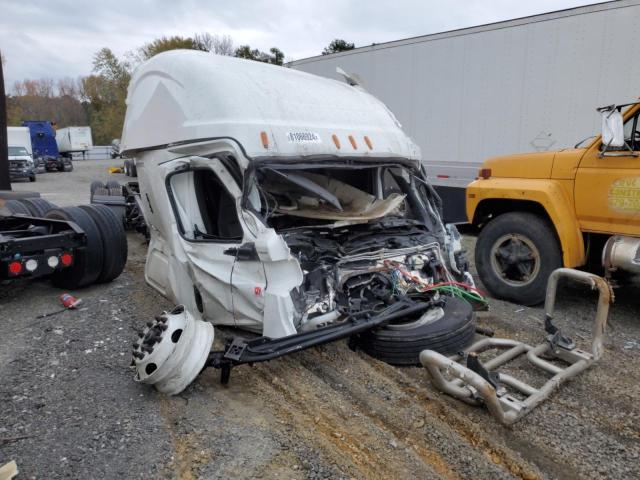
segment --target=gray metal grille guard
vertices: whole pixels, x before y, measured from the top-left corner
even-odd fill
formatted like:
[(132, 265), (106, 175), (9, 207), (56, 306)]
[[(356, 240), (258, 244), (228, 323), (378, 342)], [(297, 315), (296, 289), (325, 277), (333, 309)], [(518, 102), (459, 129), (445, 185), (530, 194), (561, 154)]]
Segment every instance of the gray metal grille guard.
[[(613, 296), (611, 288), (605, 279), (593, 274), (561, 267), (553, 272), (548, 280), (545, 304), (545, 329), (548, 334), (547, 341), (535, 347), (514, 340), (501, 338), (489, 338), (476, 342), (458, 356), (446, 357), (432, 350), (423, 350), (420, 355), (420, 362), (429, 372), (436, 387), (441, 391), (472, 405), (486, 405), (489, 410), (502, 424), (509, 425), (516, 422), (544, 401), (564, 382), (578, 375), (600, 359), (603, 353), (603, 337)], [(600, 290), (590, 353), (579, 349), (552, 324), (558, 282), (563, 276)], [(510, 375), (491, 371), (523, 355), (535, 366), (553, 375), (539, 390)], [(508, 349), (482, 365), (478, 359), (477, 354), (490, 349)], [(522, 401), (507, 393), (501, 383), (523, 394), (526, 398)], [(562, 368), (540, 356), (568, 363), (568, 367)], [(466, 366), (460, 364), (461, 360), (466, 360)], [(453, 379), (448, 381), (445, 375)]]

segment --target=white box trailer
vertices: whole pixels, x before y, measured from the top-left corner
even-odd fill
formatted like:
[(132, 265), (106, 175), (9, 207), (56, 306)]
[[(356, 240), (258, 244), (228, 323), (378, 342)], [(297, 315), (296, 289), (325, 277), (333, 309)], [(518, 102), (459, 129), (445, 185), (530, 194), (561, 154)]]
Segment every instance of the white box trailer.
[(75, 126), (71, 127), (62, 128), (56, 131), (56, 142), (60, 153), (85, 152), (89, 150), (93, 147), (91, 128), (87, 126)]
[(598, 132), (600, 119), (595, 107), (635, 101), (640, 93), (640, 62), (636, 61), (633, 53), (638, 43), (638, 27), (640, 23), (640, 0), (623, 0), (603, 3), (475, 27), (373, 45), (339, 53), (294, 61), (288, 66), (311, 73), (338, 79), (337, 67), (357, 76), (365, 89), (382, 100), (397, 117), (404, 129), (419, 145), (430, 179), (445, 201), (445, 216), (449, 221), (465, 222), (464, 187), (475, 178), (482, 162), (492, 156), (572, 147), (581, 140)]
[(32, 155), (32, 146), (30, 132), (29, 127), (8, 126), (7, 129), (7, 140), (8, 146), (16, 146), (23, 147), (27, 150), (30, 155)]

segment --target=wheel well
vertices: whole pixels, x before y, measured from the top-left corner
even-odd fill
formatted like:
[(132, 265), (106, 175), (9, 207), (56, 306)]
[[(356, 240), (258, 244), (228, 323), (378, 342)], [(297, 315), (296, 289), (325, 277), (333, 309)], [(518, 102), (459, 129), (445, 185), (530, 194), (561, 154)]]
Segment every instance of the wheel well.
[(535, 214), (548, 221), (551, 225), (555, 227), (544, 207), (537, 202), (522, 200), (500, 199), (488, 199), (480, 202), (475, 212), (473, 220), (473, 225), (482, 228), (492, 219), (509, 212), (526, 212)]

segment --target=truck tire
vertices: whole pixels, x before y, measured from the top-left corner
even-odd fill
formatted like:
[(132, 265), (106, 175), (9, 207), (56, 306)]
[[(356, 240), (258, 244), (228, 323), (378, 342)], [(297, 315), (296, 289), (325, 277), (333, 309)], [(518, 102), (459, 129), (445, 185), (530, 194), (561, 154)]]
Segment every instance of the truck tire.
[(33, 216), (30, 209), (26, 205), (20, 201), (16, 199), (11, 199), (6, 201), (4, 205), (7, 210), (12, 214), (20, 214), (28, 216)]
[(545, 297), (547, 280), (552, 271), (562, 266), (562, 254), (555, 230), (549, 222), (538, 215), (526, 212), (512, 212), (500, 215), (486, 225), (481, 231), (478, 237), (475, 250), (475, 261), (479, 276), (486, 289), (495, 297), (530, 306), (541, 303)]
[(95, 191), (99, 188), (104, 188), (106, 187), (104, 183), (101, 181), (97, 180), (93, 180), (90, 185), (90, 192), (92, 196), (94, 195)]
[(133, 177), (137, 177), (137, 168), (133, 160), (131, 160), (130, 165), (130, 176)]
[(75, 249), (74, 254), (74, 262), (72, 266), (55, 272), (52, 276), (52, 282), (55, 286), (71, 290), (87, 286), (95, 282), (102, 272), (103, 260), (103, 244), (99, 230), (91, 216), (79, 207), (68, 207), (52, 210), (46, 214), (46, 218), (71, 221), (77, 224), (84, 232), (86, 236), (86, 246)]
[(101, 235), (103, 250), (103, 264), (101, 272), (95, 283), (103, 283), (112, 281), (119, 276), (122, 272), (126, 263), (128, 252), (128, 247), (126, 234), (122, 222), (109, 207), (102, 205), (83, 205), (79, 207), (92, 217)]
[(73, 171), (74, 167), (72, 162), (68, 162), (70, 163), (64, 164), (63, 169), (63, 171), (68, 172), (69, 172)]
[(124, 172), (126, 176), (131, 176), (130, 165), (130, 160), (126, 159), (124, 162)]
[(41, 198), (26, 198), (24, 199), (20, 199), (19, 201), (24, 204), (31, 213), (32, 217), (45, 217), (48, 212), (53, 209), (57, 208), (57, 206), (45, 199)]
[(444, 355), (453, 355), (471, 344), (475, 334), (475, 317), (471, 305), (462, 299), (451, 297), (445, 297), (445, 303), (443, 307), (444, 315), (435, 321), (421, 321), (420, 319), (405, 323), (397, 322), (365, 332), (361, 334), (358, 343), (365, 352), (373, 357), (393, 365), (419, 365), (419, 353), (426, 349), (434, 350)]

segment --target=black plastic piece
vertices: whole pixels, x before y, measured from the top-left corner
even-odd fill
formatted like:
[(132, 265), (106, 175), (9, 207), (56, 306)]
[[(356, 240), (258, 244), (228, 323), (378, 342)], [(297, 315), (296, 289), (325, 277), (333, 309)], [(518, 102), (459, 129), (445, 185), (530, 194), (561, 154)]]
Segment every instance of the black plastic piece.
[(552, 319), (549, 315), (545, 315), (545, 330), (548, 334), (548, 340), (553, 351), (557, 351), (558, 347), (562, 348), (566, 350), (572, 350), (576, 348), (576, 345), (570, 338), (563, 335), (560, 329), (559, 329), (552, 323)]
[(238, 247), (232, 247), (225, 250), (222, 252), (226, 255), (235, 256), (238, 261), (258, 261), (259, 259), (257, 251), (254, 242), (248, 242)]
[(478, 357), (476, 353), (469, 353), (466, 357), (466, 366), (471, 370), (481, 376), (481, 377), (492, 385), (494, 389), (498, 390), (500, 386), (500, 381), (498, 372), (491, 372), (486, 369)]

